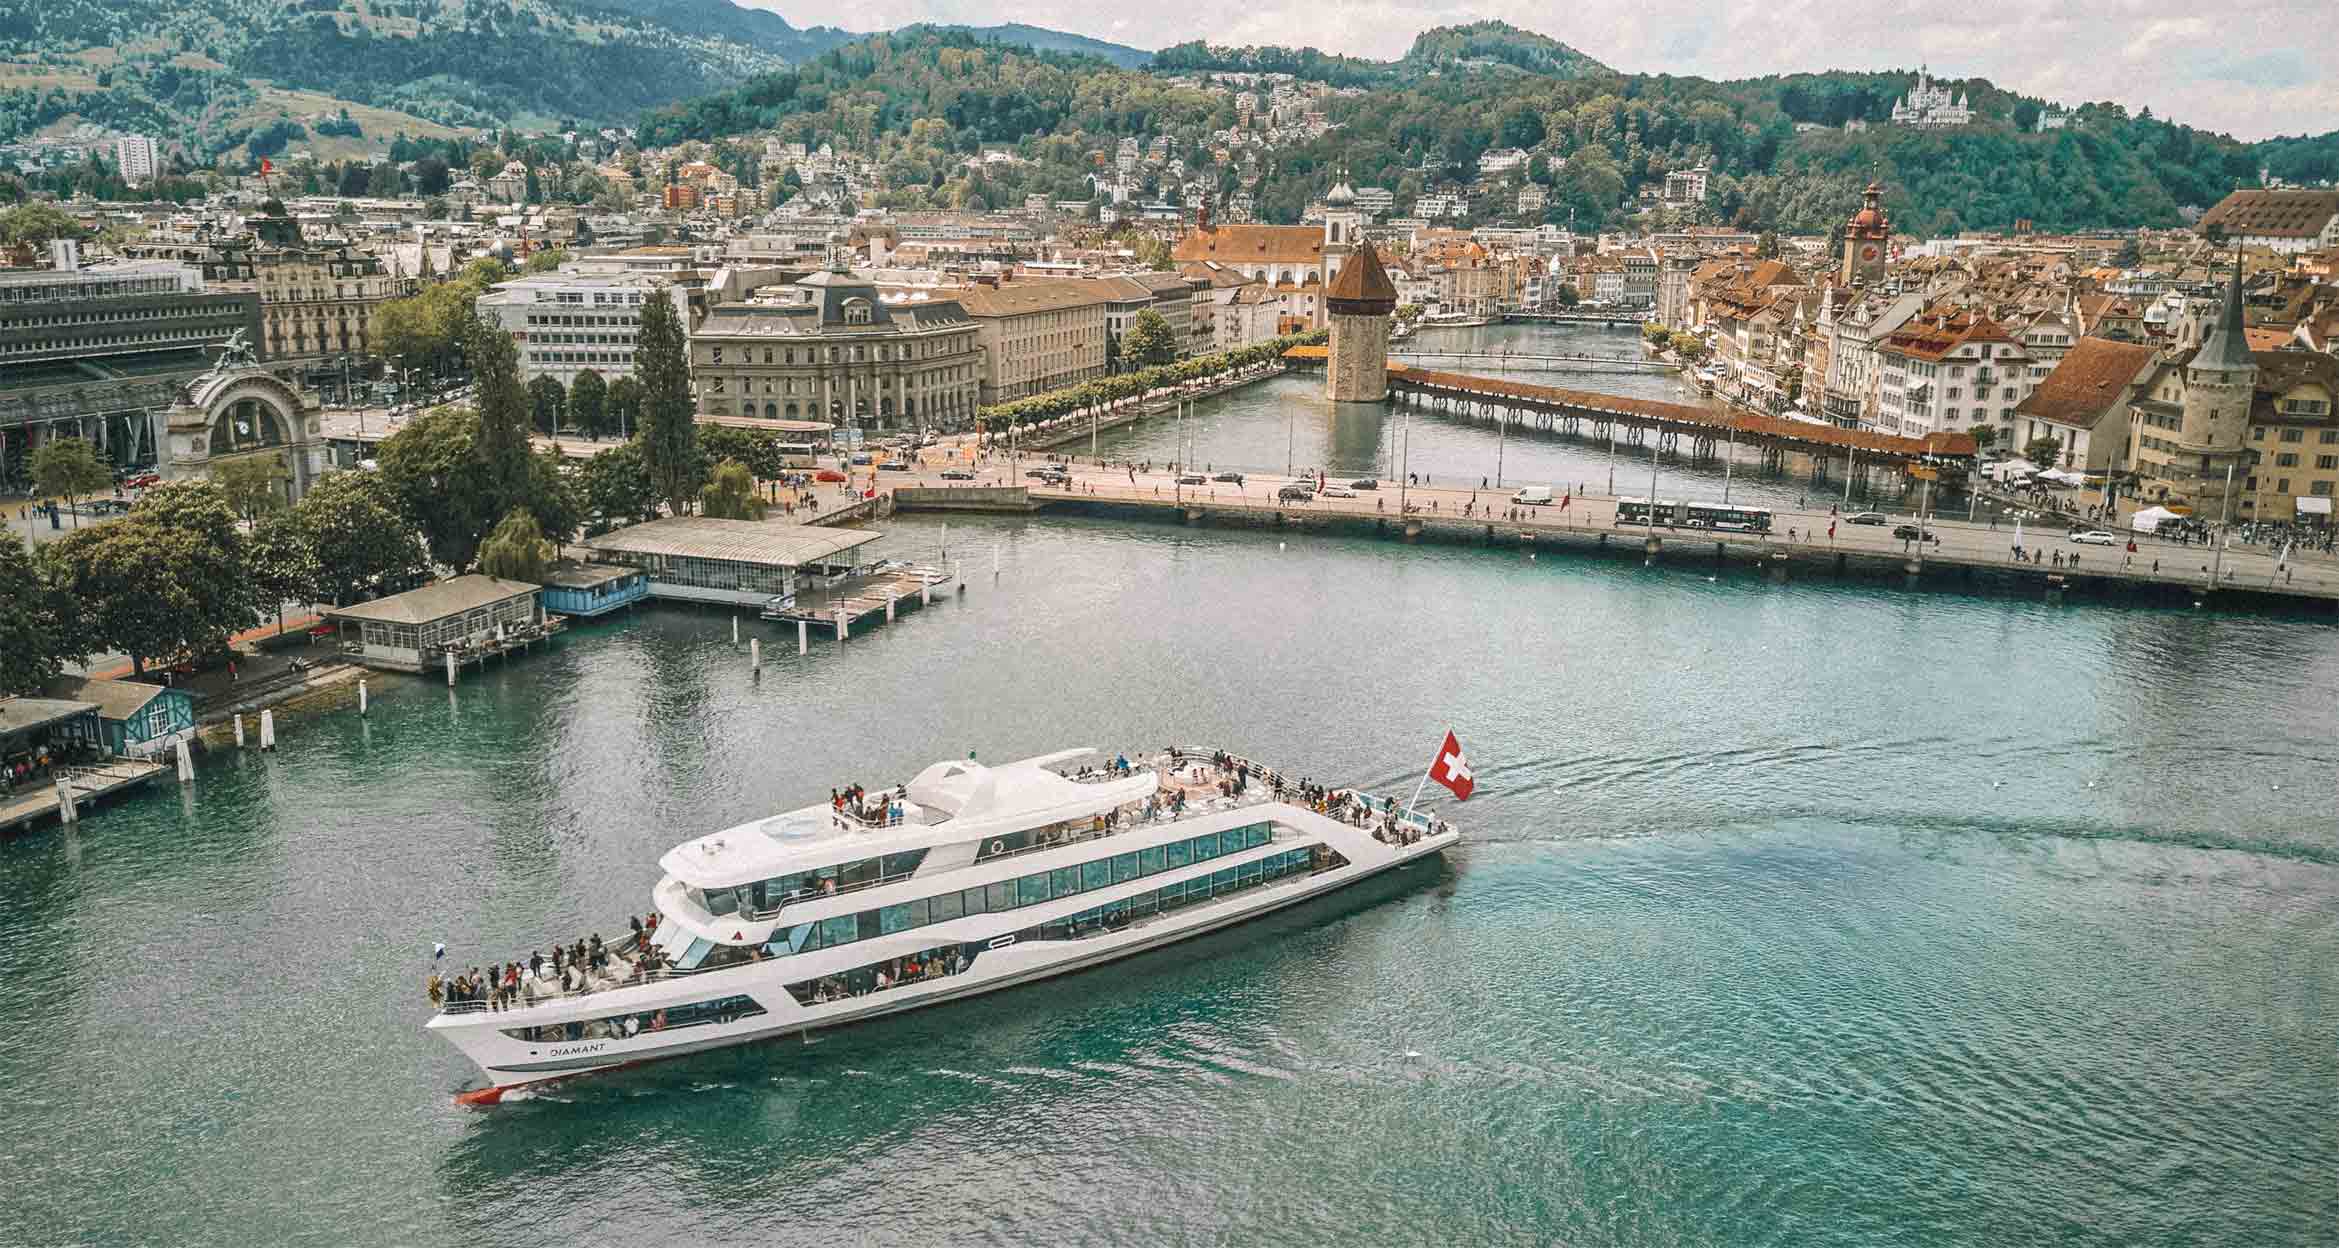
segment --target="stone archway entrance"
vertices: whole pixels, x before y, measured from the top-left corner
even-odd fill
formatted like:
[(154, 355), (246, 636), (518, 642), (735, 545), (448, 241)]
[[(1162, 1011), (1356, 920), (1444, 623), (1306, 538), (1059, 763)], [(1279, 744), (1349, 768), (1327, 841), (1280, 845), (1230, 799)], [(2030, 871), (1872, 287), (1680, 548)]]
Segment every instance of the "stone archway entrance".
[(217, 466), (229, 462), (266, 457), (280, 463), (287, 503), (297, 502), (324, 470), (321, 414), (301, 392), (259, 367), (230, 365), (195, 378), (168, 414), (161, 469), (166, 480), (206, 479)]

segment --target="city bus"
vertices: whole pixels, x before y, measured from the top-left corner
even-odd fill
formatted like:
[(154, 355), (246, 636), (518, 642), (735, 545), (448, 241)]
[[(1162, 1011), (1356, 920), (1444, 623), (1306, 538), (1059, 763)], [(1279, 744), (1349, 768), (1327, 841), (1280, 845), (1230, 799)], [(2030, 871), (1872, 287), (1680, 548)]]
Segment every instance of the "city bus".
[(816, 466), (817, 448), (810, 443), (779, 443), (776, 448), (780, 463), (784, 467), (794, 469), (808, 469)]
[[(1664, 500), (1658, 500), (1654, 505), (1656, 524), (1671, 528), (1699, 528), (1736, 532), (1770, 533), (1774, 514), (1766, 508)], [(1650, 525), (1652, 504), (1644, 498), (1628, 497), (1617, 500), (1615, 523), (1617, 527)]]

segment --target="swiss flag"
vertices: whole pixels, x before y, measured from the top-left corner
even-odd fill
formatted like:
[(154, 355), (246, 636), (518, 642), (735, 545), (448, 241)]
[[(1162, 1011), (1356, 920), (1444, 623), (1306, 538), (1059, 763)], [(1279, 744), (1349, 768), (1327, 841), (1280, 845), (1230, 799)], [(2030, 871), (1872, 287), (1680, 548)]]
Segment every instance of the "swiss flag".
[(1456, 737), (1450, 729), (1430, 768), (1430, 777), (1453, 793), (1457, 799), (1466, 801), (1474, 792), (1474, 777)]
[(272, 164), (269, 158), (263, 157), (260, 162), (260, 172), (264, 174), (268, 174), (272, 172)]

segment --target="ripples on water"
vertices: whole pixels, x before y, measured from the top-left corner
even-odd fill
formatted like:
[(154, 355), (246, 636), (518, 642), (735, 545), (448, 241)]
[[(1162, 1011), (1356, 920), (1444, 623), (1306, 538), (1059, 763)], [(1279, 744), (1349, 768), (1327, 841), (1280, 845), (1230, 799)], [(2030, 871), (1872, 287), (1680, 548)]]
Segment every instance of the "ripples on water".
[[(2333, 1052), (2335, 633), (2317, 624), (1682, 576), (1629, 564), (1319, 537), (1280, 552), (1267, 536), (1042, 520), (950, 525), (973, 568), (999, 543), (1008, 572), (930, 610), (750, 681), (722, 614), (645, 610), (456, 689), (386, 682), (373, 716), (295, 719), (277, 755), (209, 759), (193, 792), (156, 791), (83, 826), (0, 845), (10, 938), (0, 942), (0, 1180), (26, 1243), (564, 1243), (641, 1239), (791, 1243), (2307, 1243), (2328, 1241), (2339, 1072)], [(473, 1072), (420, 1034), (419, 986), (433, 938), (480, 963), (585, 930), (615, 931), (653, 883), (655, 856), (680, 838), (975, 747), (992, 760), (1078, 743), (1225, 742), (1325, 778), (1406, 788), (1450, 719), (1479, 767), (1461, 850), (1349, 895), (1074, 979), (821, 1038), (677, 1061), (472, 1114), (447, 1102)], [(888, 549), (930, 554), (938, 522), (891, 521)]]

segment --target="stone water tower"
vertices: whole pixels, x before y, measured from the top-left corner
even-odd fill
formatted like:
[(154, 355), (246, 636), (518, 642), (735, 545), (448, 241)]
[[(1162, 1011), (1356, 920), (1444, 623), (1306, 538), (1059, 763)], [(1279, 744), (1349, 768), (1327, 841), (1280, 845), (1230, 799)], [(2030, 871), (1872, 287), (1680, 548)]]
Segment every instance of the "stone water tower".
[(1330, 334), (1327, 355), (1327, 396), (1334, 402), (1385, 402), (1388, 395), (1387, 370), (1391, 319), (1398, 295), (1374, 246), (1365, 240), (1345, 260), (1325, 292)]

